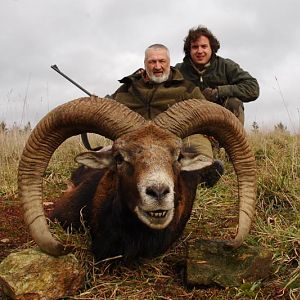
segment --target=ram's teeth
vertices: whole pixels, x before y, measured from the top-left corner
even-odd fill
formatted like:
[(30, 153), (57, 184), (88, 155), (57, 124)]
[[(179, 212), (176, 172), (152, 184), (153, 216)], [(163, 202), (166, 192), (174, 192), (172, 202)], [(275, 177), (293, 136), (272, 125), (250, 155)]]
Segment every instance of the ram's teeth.
[(151, 211), (147, 213), (152, 217), (158, 218), (162, 218), (166, 216), (167, 212), (168, 211), (161, 211), (159, 212)]

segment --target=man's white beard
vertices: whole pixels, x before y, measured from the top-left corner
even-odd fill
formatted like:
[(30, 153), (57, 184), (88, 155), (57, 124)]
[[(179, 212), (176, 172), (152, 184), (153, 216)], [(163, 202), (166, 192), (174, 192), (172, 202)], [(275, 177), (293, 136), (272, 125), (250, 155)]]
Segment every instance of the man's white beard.
[(149, 76), (151, 75), (147, 74), (150, 80), (155, 83), (161, 83), (167, 81), (167, 80), (169, 77), (170, 71), (167, 72), (162, 75), (163, 76), (157, 77), (153, 75)]

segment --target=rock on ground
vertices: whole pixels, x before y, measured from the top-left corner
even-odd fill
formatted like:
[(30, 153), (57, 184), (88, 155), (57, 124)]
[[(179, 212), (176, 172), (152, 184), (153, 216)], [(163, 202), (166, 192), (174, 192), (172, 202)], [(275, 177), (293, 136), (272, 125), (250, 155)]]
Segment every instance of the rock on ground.
[(231, 249), (225, 246), (224, 242), (220, 241), (213, 241), (199, 240), (188, 247), (188, 252), (186, 274), (186, 283), (188, 286), (211, 285), (219, 285), (223, 287), (236, 287), (245, 282), (254, 282), (266, 278), (270, 274), (272, 261), (272, 256), (270, 252), (258, 248), (243, 246), (237, 249)]
[(85, 276), (85, 272), (73, 254), (69, 254), (61, 257), (53, 257), (46, 254), (37, 249), (28, 249), (13, 253), (6, 257), (0, 264), (0, 283), (5, 294), (14, 299), (38, 300), (39, 299), (52, 300), (76, 294), (83, 285)]

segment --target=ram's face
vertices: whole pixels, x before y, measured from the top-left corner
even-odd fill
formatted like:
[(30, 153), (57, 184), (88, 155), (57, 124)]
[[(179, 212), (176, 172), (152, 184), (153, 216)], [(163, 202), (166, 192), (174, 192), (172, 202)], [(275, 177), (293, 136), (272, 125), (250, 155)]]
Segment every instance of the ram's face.
[(119, 141), (114, 145), (116, 159), (121, 188), (122, 192), (127, 194), (127, 203), (130, 208), (144, 224), (154, 229), (162, 229), (169, 225), (172, 220), (174, 213), (175, 202), (174, 197), (174, 190), (180, 170), (180, 165), (178, 161), (180, 150), (181, 140), (167, 132), (158, 129), (152, 130), (151, 134), (130, 139)]
[[(91, 167), (100, 167), (99, 161), (106, 167), (109, 166), (115, 168), (118, 175), (119, 187), (119, 192), (125, 204), (143, 223), (153, 229), (162, 229), (168, 226), (173, 219), (175, 206), (176, 206), (174, 193), (180, 171), (186, 168), (188, 159), (184, 157), (181, 148), (182, 143), (180, 139), (169, 132), (156, 126), (151, 125), (124, 136), (115, 141), (111, 149), (97, 153), (91, 153), (81, 154), (76, 160)], [(90, 159), (97, 162), (98, 166), (89, 164)], [(206, 166), (212, 162), (206, 162), (200, 166)], [(91, 156), (87, 161), (87, 156)], [(195, 166), (195, 160), (193, 162)]]
[(130, 210), (145, 224), (153, 229), (162, 229), (169, 225), (173, 218), (175, 205), (174, 200), (174, 189), (178, 175), (180, 171), (180, 165), (178, 161), (182, 140), (167, 131), (153, 125), (123, 136), (115, 141), (111, 149), (94, 153), (89, 152), (79, 155), (76, 160), (88, 166), (98, 168), (110, 166), (116, 169), (119, 185), (119, 191), (122, 199)]

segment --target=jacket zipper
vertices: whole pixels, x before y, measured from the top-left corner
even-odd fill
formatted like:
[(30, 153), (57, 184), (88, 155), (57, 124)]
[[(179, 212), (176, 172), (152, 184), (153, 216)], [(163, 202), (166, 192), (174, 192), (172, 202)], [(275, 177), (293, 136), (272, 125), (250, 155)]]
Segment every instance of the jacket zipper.
[(148, 118), (151, 119), (151, 105), (150, 105), (154, 96), (154, 95), (159, 87), (159, 84), (158, 84), (154, 86), (154, 89), (150, 97), (146, 103), (147, 106), (146, 107), (148, 115)]

